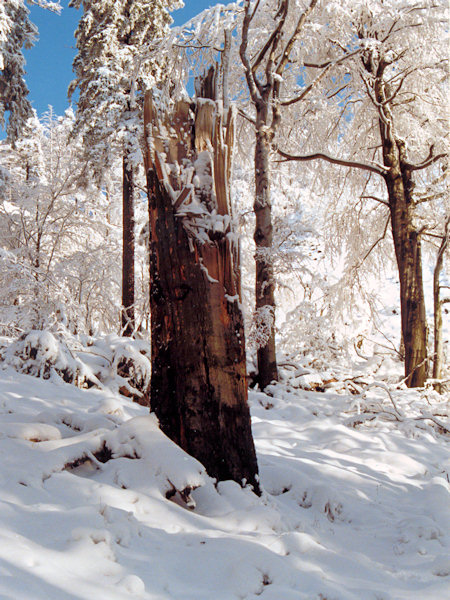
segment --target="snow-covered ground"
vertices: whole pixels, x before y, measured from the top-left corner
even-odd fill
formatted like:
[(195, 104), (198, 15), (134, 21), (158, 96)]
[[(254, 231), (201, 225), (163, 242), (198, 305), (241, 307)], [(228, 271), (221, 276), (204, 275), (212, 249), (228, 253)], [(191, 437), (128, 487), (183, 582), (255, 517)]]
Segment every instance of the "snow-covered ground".
[[(0, 371), (0, 600), (237, 600), (442, 600), (449, 598), (450, 532), (448, 457), (445, 431), (438, 426), (445, 421), (445, 398), (432, 394), (426, 398), (411, 390), (389, 392), (374, 385), (363, 397), (352, 383), (345, 392), (330, 388), (324, 393), (294, 389), (295, 380), (272, 387), (270, 397), (255, 391), (250, 394), (254, 432), (264, 493), (261, 498), (231, 482), (220, 483), (216, 488), (199, 463), (182, 452), (159, 431), (155, 418), (144, 408), (108, 391), (82, 391), (70, 385), (41, 381), (8, 368)], [(435, 422), (423, 417), (434, 413)]]

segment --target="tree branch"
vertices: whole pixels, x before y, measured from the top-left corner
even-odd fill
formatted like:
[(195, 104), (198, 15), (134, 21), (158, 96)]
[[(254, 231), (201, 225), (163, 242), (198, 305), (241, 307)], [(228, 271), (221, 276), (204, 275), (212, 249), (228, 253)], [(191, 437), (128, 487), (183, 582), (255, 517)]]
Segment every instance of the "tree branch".
[[(348, 54), (341, 57), (335, 61), (329, 63), (317, 77), (301, 92), (301, 94), (289, 100), (282, 101), (279, 103), (283, 106), (289, 106), (304, 99), (309, 92), (321, 81), (332, 67), (338, 65), (346, 59), (360, 52), (358, 50)], [(334, 95), (346, 87), (348, 83), (339, 90)], [(333, 96), (328, 97), (332, 98)]]
[(277, 152), (285, 159), (277, 162), (300, 161), (308, 161), (318, 159), (334, 164), (351, 168), (357, 168), (378, 174), (384, 178), (389, 170), (379, 165), (374, 165), (353, 161), (344, 160), (329, 156), (322, 153), (316, 153), (314, 154), (301, 156), (289, 154), (278, 149)]
[(306, 20), (309, 15), (313, 10), (317, 4), (318, 0), (311, 0), (309, 6), (305, 10), (300, 17), (298, 21), (295, 29), (291, 37), (286, 44), (284, 49), (282, 53), (276, 69), (276, 74), (281, 75), (289, 59), (292, 50), (294, 45), (297, 40), (301, 30)]
[(258, 102), (261, 98), (260, 90), (257, 85), (248, 56), (247, 55), (249, 25), (258, 7), (259, 2), (251, 15), (250, 12), (250, 0), (245, 0), (244, 9), (245, 12), (242, 27), (242, 36), (239, 51), (240, 57), (244, 67), (246, 79), (253, 102)]
[(238, 114), (241, 116), (253, 125), (256, 126), (256, 122), (253, 118), (248, 116), (241, 108), (238, 108)]
[(438, 160), (447, 156), (446, 152), (437, 155), (433, 155), (434, 147), (433, 143), (430, 147), (429, 155), (423, 162), (417, 165), (409, 164), (408, 162), (405, 166), (411, 171), (420, 170), (426, 168)]
[(277, 16), (279, 15), (279, 21), (277, 26), (272, 32), (262, 49), (259, 52), (252, 65), (252, 73), (255, 74), (257, 69), (263, 60), (265, 56), (279, 35), (284, 25), (286, 18), (288, 7), (288, 2), (285, 1), (282, 6)]
[(389, 205), (388, 201), (382, 199), (376, 196), (370, 195), (361, 196), (361, 199), (371, 199), (376, 201), (388, 207), (389, 207)]
[(259, 7), (260, 1), (262, 0), (257, 0), (255, 7), (250, 17), (249, 23), (253, 19)]
[(389, 214), (387, 219), (385, 225), (382, 235), (375, 241), (366, 253), (360, 262), (358, 266), (358, 268), (360, 267), (379, 243), (385, 238), (389, 224), (390, 220), (390, 214)]

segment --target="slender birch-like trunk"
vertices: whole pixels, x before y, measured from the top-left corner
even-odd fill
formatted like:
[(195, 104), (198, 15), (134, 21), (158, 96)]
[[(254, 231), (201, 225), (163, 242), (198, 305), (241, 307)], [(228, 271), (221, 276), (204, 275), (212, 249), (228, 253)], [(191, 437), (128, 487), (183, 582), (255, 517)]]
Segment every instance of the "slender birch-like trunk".
[[(440, 379), (442, 376), (443, 352), (443, 334), (442, 329), (443, 325), (442, 310), (442, 301), (440, 295), (440, 276), (443, 266), (444, 256), (449, 240), (449, 220), (446, 221), (443, 238), (439, 248), (433, 275), (433, 293), (434, 315), (434, 350), (433, 373), (433, 379)], [(436, 382), (435, 388), (440, 394), (442, 391), (442, 385)]]
[(121, 319), (122, 331), (124, 336), (132, 336), (135, 329), (135, 314), (134, 310), (135, 298), (135, 234), (134, 197), (134, 177), (133, 168), (129, 161), (128, 153), (125, 150), (123, 158), (123, 250), (122, 273), (122, 312)]

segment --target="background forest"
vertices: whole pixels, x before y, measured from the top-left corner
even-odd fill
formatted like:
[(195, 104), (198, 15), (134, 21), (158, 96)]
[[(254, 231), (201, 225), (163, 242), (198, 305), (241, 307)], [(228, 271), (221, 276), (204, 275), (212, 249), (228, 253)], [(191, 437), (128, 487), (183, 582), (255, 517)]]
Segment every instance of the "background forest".
[[(51, 109), (38, 117), (28, 94), (24, 50), (40, 43), (25, 0), (5, 0), (0, 6), (0, 121), (6, 133), (0, 144), (0, 446), (8, 457), (4, 481), (17, 481), (11, 504), (35, 506), (40, 521), (35, 532), (18, 510), (10, 528), (36, 545), (46, 529), (43, 510), (52, 487), (56, 503), (82, 513), (80, 527), (70, 533), (75, 573), (83, 572), (90, 557), (102, 565), (99, 585), (89, 572), (77, 594), (58, 576), (61, 539), (47, 539), (54, 556), (38, 575), (14, 558), (0, 597), (18, 598), (22, 577), (33, 598), (99, 598), (202, 599), (217, 587), (216, 598), (339, 599), (443, 598), (448, 571), (445, 498), (449, 484), (445, 450), (450, 382), (450, 203), (448, 193), (448, 9), (446, 1), (360, 0), (243, 0), (227, 5), (217, 4), (177, 27), (170, 14), (183, 6), (179, 0), (71, 0), (64, 10), (77, 9), (76, 52), (68, 94), (73, 106), (60, 116)], [(204, 298), (184, 313), (160, 300), (179, 268), (173, 247), (160, 241), (163, 194), (202, 276), (199, 283), (182, 264), (172, 305), (179, 306), (191, 289)], [(182, 548), (193, 546), (194, 571), (180, 552), (172, 565), (170, 533), (177, 533)], [(46, 15), (61, 11), (60, 2), (32, 0)], [(205, 364), (207, 383), (194, 379), (192, 359)], [(84, 489), (78, 505), (65, 498), (64, 486)], [(208, 428), (215, 410), (214, 390), (219, 390), (218, 431)], [(189, 345), (203, 327), (205, 356)], [(146, 572), (143, 556), (158, 565), (154, 581)], [(210, 558), (195, 546), (214, 543)], [(219, 254), (220, 269), (212, 267), (211, 248)], [(225, 552), (226, 578), (217, 565)], [(210, 291), (223, 284), (221, 298)], [(233, 560), (234, 545), (243, 567)], [(376, 543), (365, 548), (375, 530)], [(62, 519), (61, 532), (72, 527)], [(34, 545), (28, 561), (37, 560)]]
[[(233, 209), (241, 237), (243, 288), (249, 357), (276, 332), (278, 349), (286, 354), (309, 355), (311, 360), (347, 359), (358, 351), (365, 356), (391, 348), (401, 360), (405, 353), (405, 333), (399, 320), (405, 303), (424, 303), (421, 316), (411, 316), (407, 327), (423, 347), (407, 367), (406, 376), (421, 362), (425, 373), (444, 379), (446, 339), (437, 312), (446, 315), (448, 200), (446, 195), (447, 73), (445, 7), (359, 2), (321, 6), (312, 1), (305, 12), (292, 5), (283, 16), (268, 2), (259, 7), (251, 23), (246, 26), (243, 5), (210, 8), (185, 26), (168, 30), (170, 5), (151, 14), (162, 15), (146, 21), (147, 2), (112, 10), (106, 2), (86, 6), (76, 35), (78, 51), (70, 94), (77, 92), (77, 109), (59, 117), (50, 110), (39, 122), (27, 100), (22, 47), (31, 44), (36, 34), (21, 3), (4, 4), (2, 19), (3, 51), (2, 110), (7, 118), (8, 138), (2, 144), (2, 251), (3, 291), (0, 318), (5, 336), (58, 325), (75, 334), (95, 335), (120, 332), (121, 307), (133, 306), (134, 316), (126, 332), (145, 339), (149, 326), (146, 186), (143, 165), (143, 91), (156, 86), (163, 102), (174, 102), (193, 90), (192, 79), (218, 60), (220, 64), (219, 93), (226, 108), (232, 100), (237, 120), (232, 188)], [(386, 178), (386, 136), (379, 126), (389, 120), (396, 141), (401, 139), (410, 170), (406, 222), (394, 224), (394, 230), (411, 228), (419, 238), (408, 259), (417, 263), (418, 280), (402, 272), (397, 239), (392, 237), (391, 217), (395, 212)], [(255, 167), (254, 149), (264, 131), (269, 200), (261, 200), (260, 164)], [(125, 225), (131, 240), (122, 241), (123, 163), (130, 176), (128, 204), (136, 211)], [(263, 230), (270, 228), (267, 238), (253, 240), (257, 202), (265, 206)], [(254, 59), (252, 80), (246, 81), (241, 40), (242, 28), (247, 26), (245, 55)], [(377, 73), (380, 68), (388, 97), (380, 102), (376, 97)], [(255, 308), (253, 255), (261, 271)], [(418, 289), (419, 298), (406, 298), (404, 288)], [(136, 254), (134, 261), (123, 253), (123, 242)], [(295, 31), (298, 16), (306, 14), (306, 22)], [(135, 274), (128, 263), (121, 269), (122, 255), (133, 263)], [(57, 11), (57, 4), (42, 2), (44, 7)], [(426, 50), (416, 41), (427, 36)], [(261, 41), (263, 32), (269, 32), (265, 47)], [(281, 38), (270, 51), (274, 34)]]

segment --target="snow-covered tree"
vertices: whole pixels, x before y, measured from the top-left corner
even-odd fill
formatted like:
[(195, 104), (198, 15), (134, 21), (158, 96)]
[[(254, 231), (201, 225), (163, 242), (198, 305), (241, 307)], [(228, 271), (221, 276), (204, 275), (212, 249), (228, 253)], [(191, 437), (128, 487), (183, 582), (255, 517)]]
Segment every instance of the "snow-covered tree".
[(141, 127), (142, 91), (152, 86), (162, 75), (162, 66), (155, 60), (139, 60), (139, 50), (153, 38), (162, 36), (172, 21), (169, 12), (182, 4), (177, 0), (166, 2), (159, 0), (103, 0), (99, 2), (84, 0), (71, 0), (70, 5), (76, 8), (82, 7), (84, 12), (76, 32), (78, 54), (74, 61), (76, 79), (70, 84), (69, 95), (78, 89), (79, 95), (77, 106), (77, 131), (83, 135), (87, 157), (98, 178), (101, 182), (106, 168), (120, 154), (123, 159), (123, 237), (122, 326), (126, 335), (131, 335), (135, 328), (134, 305), (135, 301), (134, 262), (135, 232), (134, 197), (136, 193), (137, 166), (142, 162), (141, 148), (143, 136)]
[[(447, 214), (441, 226), (441, 232), (433, 234), (439, 243), (436, 252), (435, 266), (433, 272), (433, 294), (434, 326), (433, 330), (434, 336), (433, 369), (433, 379), (440, 380), (443, 374), (444, 352), (443, 320), (444, 304), (450, 302), (450, 298), (447, 295), (443, 297), (442, 290), (441, 275), (444, 270), (444, 266), (446, 256), (448, 257), (449, 252), (450, 232), (450, 214)], [(434, 385), (438, 391), (442, 391), (443, 387), (438, 380)]]
[(34, 116), (26, 122), (22, 137), (17, 140), (14, 149), (4, 141), (0, 148), (2, 168), (0, 178), (0, 226), (3, 254), (4, 284), (1, 291), (2, 319), (21, 327), (42, 327), (56, 312), (65, 313), (64, 320), (79, 331), (111, 328), (119, 312), (119, 290), (117, 260), (120, 252), (116, 230), (111, 218), (111, 201), (93, 186), (86, 183), (87, 167), (79, 141), (71, 137), (74, 121), (74, 114), (69, 110), (64, 117), (56, 117), (50, 112), (40, 121)]
[[(9, 140), (14, 141), (18, 137), (24, 123), (32, 114), (31, 105), (27, 97), (28, 91), (25, 81), (25, 61), (22, 49), (31, 47), (39, 35), (36, 27), (29, 19), (29, 12), (24, 0), (2, 0), (0, 7), (0, 126), (5, 126), (5, 112), (10, 112), (6, 129)], [(53, 2), (45, 0), (36, 0), (28, 4), (34, 4), (58, 12), (61, 8), (58, 2)]]
[[(265, 6), (267, 12), (273, 12), (272, 22), (259, 44), (252, 43), (253, 59), (249, 53), (249, 36), (250, 26), (260, 6), (260, 2), (251, 4), (250, 0), (245, 0), (244, 5), (244, 16), (240, 48), (240, 54), (255, 115), (254, 119), (255, 135), (255, 187), (254, 210), (256, 219), (254, 237), (256, 248), (255, 258), (256, 262), (256, 311), (267, 324), (269, 332), (264, 343), (258, 349), (258, 380), (262, 389), (278, 377), (275, 344), (275, 280), (271, 254), (273, 241), (272, 204), (270, 193), (270, 158), (271, 148), (281, 116), (279, 100), (280, 90), (284, 72), (291, 59), (292, 52), (299, 39), (303, 27), (310, 13), (314, 10), (317, 0), (313, 0), (302, 10), (292, 12), (289, 0), (284, 0), (272, 6)], [(289, 27), (293, 21), (295, 26)]]
[[(347, 58), (349, 51), (338, 48), (334, 55), (329, 54), (329, 39), (321, 32), (329, 18), (329, 14), (319, 10), (320, 2), (315, 1), (296, 3), (286, 0), (280, 3), (268, 0), (260, 2), (244, 1), (244, 10), (239, 4), (231, 4), (226, 7), (218, 6), (204, 12), (185, 26), (175, 30), (165, 48), (172, 47), (174, 71), (171, 76), (175, 90), (180, 87), (180, 80), (189, 76), (191, 68), (195, 75), (220, 52), (221, 56), (221, 84), (224, 107), (232, 97), (246, 125), (239, 125), (238, 145), (242, 151), (242, 160), (247, 161), (248, 154), (253, 155), (254, 188), (253, 206), (256, 220), (254, 234), (256, 250), (255, 322), (260, 324), (260, 346), (257, 351), (260, 385), (264, 387), (277, 377), (275, 349), (275, 288), (272, 207), (270, 188), (272, 151), (284, 108), (304, 100), (335, 66)], [(307, 62), (320, 57), (323, 63), (318, 75), (316, 70), (307, 73)], [(242, 86), (243, 78), (248, 86)]]
[(24, 78), (25, 74), (25, 61), (22, 51), (23, 47), (30, 49), (37, 37), (37, 28), (29, 21), (29, 9), (20, 1), (7, 0), (0, 5), (0, 123), (3, 127), (5, 123), (5, 112), (10, 111), (7, 127), (7, 134), (10, 139), (16, 139), (24, 121), (31, 116), (31, 105), (27, 97), (28, 91)]
[(361, 46), (362, 56), (354, 59), (346, 80), (333, 96), (339, 116), (338, 121), (331, 119), (329, 110), (323, 117), (322, 140), (314, 138), (315, 150), (309, 154), (295, 155), (282, 153), (287, 160), (307, 161), (317, 159), (363, 171), (366, 175), (360, 198), (382, 204), (385, 213), (379, 222), (390, 222), (400, 282), (402, 332), (405, 349), (405, 368), (408, 386), (423, 386), (427, 371), (427, 344), (421, 249), (423, 229), (419, 224), (420, 206), (424, 198), (422, 179), (431, 183), (436, 164), (445, 159), (447, 131), (446, 108), (447, 50), (445, 42), (447, 23), (445, 2), (404, 3), (397, 0), (368, 2), (356, 0), (343, 6), (338, 19), (330, 22), (343, 47)]

